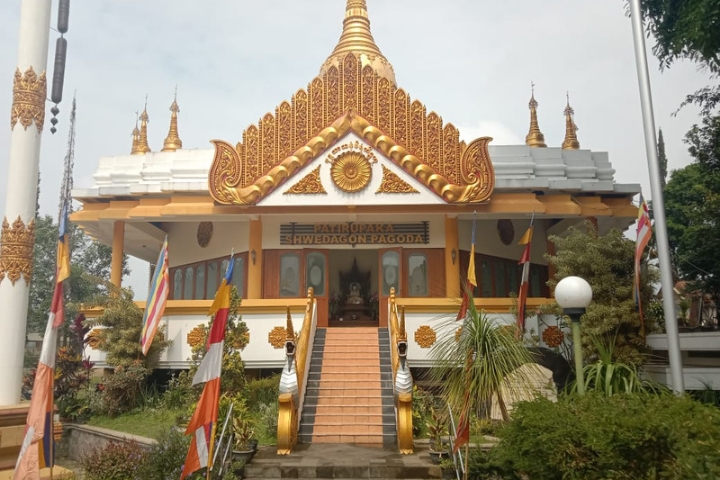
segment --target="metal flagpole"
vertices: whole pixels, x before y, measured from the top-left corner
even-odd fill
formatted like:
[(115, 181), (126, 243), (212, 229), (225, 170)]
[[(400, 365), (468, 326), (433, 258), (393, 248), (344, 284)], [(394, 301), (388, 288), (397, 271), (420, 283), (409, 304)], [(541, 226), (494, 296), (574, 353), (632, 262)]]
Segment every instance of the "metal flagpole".
[(676, 394), (684, 394), (684, 386), (677, 320), (675, 309), (670, 256), (662, 186), (660, 175), (651, 92), (640, 0), (629, 0), (630, 5), (637, 70), (643, 119), (645, 140), (653, 207), (654, 225), (658, 249), (658, 256), (660, 269), (666, 332), (668, 339), (668, 351), (672, 382), (672, 388)]

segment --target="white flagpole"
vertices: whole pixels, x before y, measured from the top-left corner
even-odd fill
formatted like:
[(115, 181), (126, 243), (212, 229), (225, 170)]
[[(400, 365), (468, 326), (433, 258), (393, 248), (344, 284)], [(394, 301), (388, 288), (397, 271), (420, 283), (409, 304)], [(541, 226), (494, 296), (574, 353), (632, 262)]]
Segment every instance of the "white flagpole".
[(659, 169), (656, 135), (644, 34), (643, 21), (640, 5), (640, 0), (630, 0), (631, 16), (638, 78), (643, 120), (646, 149), (652, 198), (655, 235), (657, 241), (666, 331), (668, 339), (668, 352), (672, 383), (672, 388), (676, 394), (684, 394), (684, 383), (677, 320), (673, 291), (673, 285), (670, 256), (662, 186)]

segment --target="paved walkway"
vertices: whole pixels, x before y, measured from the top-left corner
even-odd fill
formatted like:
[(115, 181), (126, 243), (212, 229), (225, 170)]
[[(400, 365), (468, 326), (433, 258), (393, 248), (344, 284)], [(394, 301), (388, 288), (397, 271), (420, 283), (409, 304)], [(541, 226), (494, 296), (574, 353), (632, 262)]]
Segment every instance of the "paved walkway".
[(277, 456), (275, 447), (261, 447), (250, 463), (245, 468), (245, 479), (274, 478), (294, 478), (393, 479), (428, 479), (441, 478), (440, 468), (431, 464), (429, 455), (425, 446), (416, 447), (417, 453), (412, 455), (401, 455), (395, 450), (358, 446), (350, 444), (299, 444), (291, 455)]

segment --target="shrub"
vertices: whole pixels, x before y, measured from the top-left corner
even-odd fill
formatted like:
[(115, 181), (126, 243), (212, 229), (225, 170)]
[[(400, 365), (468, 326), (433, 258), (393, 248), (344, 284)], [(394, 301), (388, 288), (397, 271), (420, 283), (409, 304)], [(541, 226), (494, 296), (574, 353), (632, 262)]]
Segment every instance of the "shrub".
[(145, 459), (146, 452), (143, 448), (136, 444), (131, 442), (111, 442), (105, 448), (96, 450), (82, 459), (81, 464), (85, 474), (85, 480), (126, 480), (145, 477), (138, 477), (139, 468)]
[(252, 410), (255, 410), (262, 405), (277, 403), (279, 392), (280, 374), (276, 374), (271, 376), (259, 379), (249, 380), (246, 385), (246, 395), (248, 407)]
[(102, 395), (101, 412), (111, 416), (116, 416), (120, 414), (131, 410), (137, 406), (144, 387), (144, 383), (148, 373), (147, 369), (141, 364), (137, 364), (126, 367), (117, 367), (112, 375), (107, 377), (103, 386)]
[(663, 395), (625, 394), (606, 396), (601, 393), (591, 392), (582, 397), (567, 397), (556, 403), (543, 398), (518, 404), (513, 411), (513, 420), (498, 432), (501, 441), (491, 454), (491, 465), (523, 474), (534, 480), (577, 479), (645, 479), (666, 478), (691, 479), (720, 478), (720, 410), (700, 404), (687, 397), (678, 398), (670, 394)]
[(184, 433), (175, 429), (170, 429), (161, 434), (157, 439), (157, 443), (152, 445), (147, 452), (145, 459), (138, 471), (138, 478), (145, 480), (164, 480), (170, 478), (174, 479), (180, 477), (182, 469), (188, 450), (191, 437), (183, 435)]

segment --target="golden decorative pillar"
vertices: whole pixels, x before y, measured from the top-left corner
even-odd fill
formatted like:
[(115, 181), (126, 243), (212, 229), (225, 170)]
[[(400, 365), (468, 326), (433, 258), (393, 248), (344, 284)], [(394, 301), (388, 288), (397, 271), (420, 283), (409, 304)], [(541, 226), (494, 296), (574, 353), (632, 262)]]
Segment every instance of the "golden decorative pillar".
[(178, 114), (180, 110), (176, 100), (177, 100), (177, 89), (176, 91), (174, 100), (170, 107), (171, 115), (171, 120), (168, 134), (163, 145), (162, 152), (173, 152), (182, 148), (182, 143), (178, 133)]
[(121, 288), (122, 280), (123, 261), (124, 251), (124, 240), (125, 222), (121, 221), (115, 221), (113, 228), (112, 257), (111, 262), (111, 282), (116, 288)]
[(249, 227), (249, 239), (248, 246), (249, 252), (248, 271), (247, 294), (247, 298), (252, 299), (258, 299), (262, 298), (262, 283), (263, 279), (262, 274), (262, 244), (262, 222), (259, 217), (257, 220), (251, 220)]
[(567, 105), (564, 111), (566, 119), (566, 129), (565, 138), (562, 145), (562, 149), (576, 150), (580, 148), (580, 145), (576, 133), (578, 129), (574, 121), (574, 111), (569, 103), (569, 94), (567, 94)]
[(529, 132), (526, 137), (526, 145), (531, 147), (542, 148), (548, 147), (545, 143), (544, 136), (540, 130), (537, 118), (537, 111), (538, 103), (534, 97), (534, 84), (532, 84), (532, 89), (531, 98), (529, 103), (530, 115), (530, 125)]
[(459, 243), (458, 226), (458, 222), (457, 218), (451, 218), (446, 215), (445, 222), (445, 260), (446, 294), (448, 297), (457, 296), (461, 296), (460, 275)]

